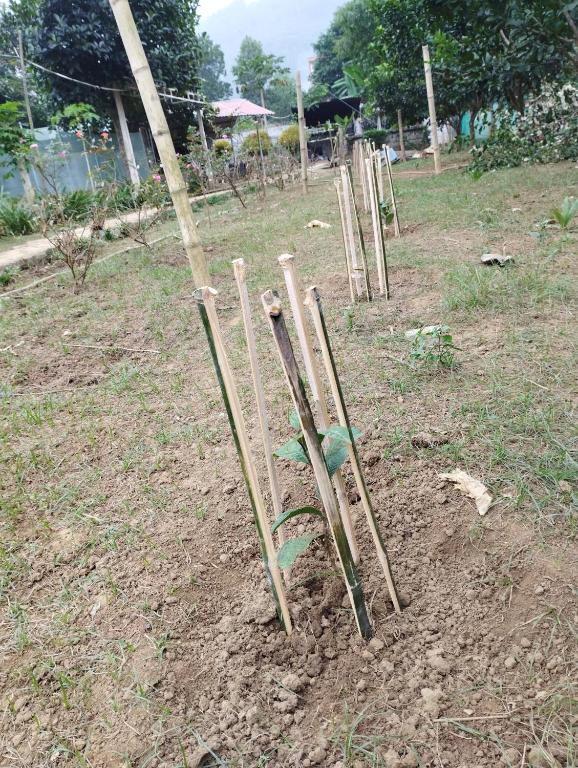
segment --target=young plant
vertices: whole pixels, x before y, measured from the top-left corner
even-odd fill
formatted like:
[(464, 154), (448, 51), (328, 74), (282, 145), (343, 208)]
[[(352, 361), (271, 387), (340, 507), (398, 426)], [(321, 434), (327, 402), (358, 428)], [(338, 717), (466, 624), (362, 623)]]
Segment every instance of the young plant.
[[(325, 460), (330, 478), (344, 463), (348, 457), (348, 447), (351, 443), (347, 428), (335, 425), (324, 432), (317, 432), (322, 443)], [(289, 423), (297, 433), (273, 453), (276, 457), (295, 462), (310, 465), (311, 463), (297, 413), (293, 411), (289, 416)], [(288, 539), (280, 549), (278, 555), (279, 566), (283, 569), (288, 568), (294, 563), (298, 556), (306, 550), (315, 539), (319, 538), (323, 534), (317, 533), (309, 533), (302, 536)], [(323, 518), (323, 513), (315, 507), (308, 505), (301, 507), (284, 511), (272, 524), (272, 533), (289, 520), (302, 515), (312, 515)], [(360, 431), (353, 427), (352, 432), (355, 441), (362, 435)]]
[(454, 350), (460, 349), (454, 345), (452, 336), (449, 331), (449, 327), (445, 325), (435, 325), (420, 328), (413, 337), (410, 355), (412, 359), (416, 360), (426, 365), (433, 364), (442, 367), (449, 368), (453, 367), (455, 361), (454, 354)]
[(570, 197), (565, 197), (560, 207), (556, 207), (551, 210), (551, 216), (559, 225), (561, 229), (566, 230), (569, 228), (574, 218), (578, 213), (578, 198)]

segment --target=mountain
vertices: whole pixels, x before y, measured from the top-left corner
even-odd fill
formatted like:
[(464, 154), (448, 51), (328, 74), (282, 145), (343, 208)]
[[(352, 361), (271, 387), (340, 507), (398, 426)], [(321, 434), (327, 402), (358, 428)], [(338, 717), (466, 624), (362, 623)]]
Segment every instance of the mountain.
[[(343, 4), (344, 0), (234, 0), (220, 10), (212, 13), (210, 7), (213, 0), (206, 0), (200, 7), (199, 31), (206, 31), (213, 40), (221, 46), (224, 52), (229, 82), (233, 81), (232, 70), (242, 39), (247, 35), (257, 39), (263, 44), (265, 52), (283, 56), (291, 71), (301, 70), (304, 87), (308, 87), (308, 58), (313, 56), (313, 44), (329, 25), (336, 9)], [(225, 4), (220, 0), (219, 5)]]

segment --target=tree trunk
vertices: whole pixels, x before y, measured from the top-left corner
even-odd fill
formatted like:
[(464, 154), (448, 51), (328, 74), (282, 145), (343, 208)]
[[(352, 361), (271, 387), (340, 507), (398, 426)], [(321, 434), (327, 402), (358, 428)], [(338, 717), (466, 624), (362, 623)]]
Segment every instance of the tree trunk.
[(25, 164), (23, 160), (19, 158), (17, 165), (23, 188), (23, 194), (25, 201), (28, 205), (32, 205), (34, 203), (35, 195), (35, 191)]
[(470, 110), (469, 131), (469, 135), (470, 147), (475, 146), (475, 122), (478, 112), (477, 108), (473, 108)]
[(130, 179), (130, 168), (126, 154), (122, 136), (120, 122), (118, 118), (118, 115), (114, 106), (112, 106), (109, 115), (113, 124), (115, 135), (116, 135), (122, 164), (126, 179)]

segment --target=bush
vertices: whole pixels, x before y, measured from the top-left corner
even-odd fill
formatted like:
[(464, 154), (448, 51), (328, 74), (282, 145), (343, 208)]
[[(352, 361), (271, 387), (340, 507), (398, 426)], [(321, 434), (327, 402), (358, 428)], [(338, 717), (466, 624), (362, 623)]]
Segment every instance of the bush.
[(279, 144), (293, 154), (297, 155), (300, 151), (299, 128), (300, 127), (296, 124), (288, 126), (286, 129), (284, 129), (279, 138)]
[(68, 221), (83, 221), (87, 219), (90, 213), (95, 200), (94, 195), (90, 190), (75, 190), (63, 196), (62, 201), (62, 217)]
[(514, 167), (527, 163), (546, 163), (578, 159), (578, 89), (572, 85), (545, 84), (539, 94), (529, 99), (524, 115), (514, 115), (506, 110), (496, 115), (497, 129), (484, 145), (472, 148), (472, 160), (468, 170), (477, 174), (503, 167)]
[(217, 156), (226, 156), (232, 154), (232, 146), (231, 142), (225, 139), (218, 139), (213, 142), (212, 148)]
[(30, 210), (15, 199), (11, 199), (7, 201), (0, 201), (0, 236), (14, 236), (30, 234), (35, 231), (36, 227), (35, 217)]
[(376, 144), (376, 148), (381, 148), (383, 144), (387, 144), (387, 139), (388, 131), (381, 129), (370, 129), (365, 131), (364, 132), (364, 138)]
[(242, 147), (243, 151), (250, 155), (258, 155), (260, 150), (259, 147), (259, 137), (260, 139), (262, 151), (264, 155), (268, 154), (272, 147), (272, 143), (268, 134), (260, 130), (258, 135), (256, 131), (246, 136), (243, 142)]

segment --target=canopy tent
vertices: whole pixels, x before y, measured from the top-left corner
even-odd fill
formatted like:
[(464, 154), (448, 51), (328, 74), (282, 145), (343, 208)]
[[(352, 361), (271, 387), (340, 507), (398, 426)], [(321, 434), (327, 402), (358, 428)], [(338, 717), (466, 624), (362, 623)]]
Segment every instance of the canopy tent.
[(215, 122), (228, 122), (239, 117), (258, 117), (275, 115), (272, 111), (253, 103), (247, 99), (240, 98), (217, 101), (212, 102), (212, 106), (216, 113)]

